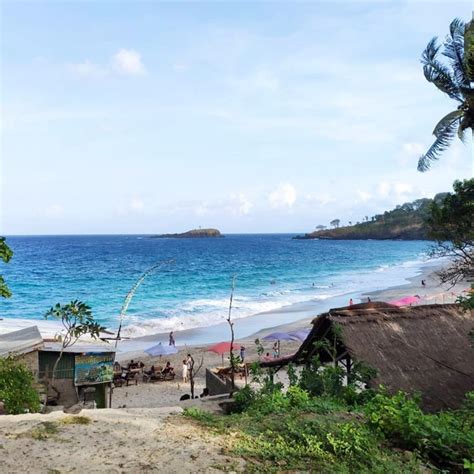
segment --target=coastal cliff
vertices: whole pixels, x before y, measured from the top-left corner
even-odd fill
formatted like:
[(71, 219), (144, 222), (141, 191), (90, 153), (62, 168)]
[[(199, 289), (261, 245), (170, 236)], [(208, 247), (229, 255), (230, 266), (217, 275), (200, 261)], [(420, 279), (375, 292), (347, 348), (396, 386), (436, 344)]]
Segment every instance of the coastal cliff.
[(333, 220), (334, 228), (325, 230), (324, 226), (318, 226), (319, 230), (294, 237), (294, 239), (317, 239), (340, 240), (430, 240), (427, 226), (425, 222), (430, 207), (433, 201), (439, 202), (445, 198), (446, 193), (439, 193), (432, 199), (419, 199), (415, 201), (398, 206), (394, 209), (371, 217), (366, 216), (364, 221), (349, 225), (339, 227), (339, 220)]
[(183, 233), (165, 234), (150, 236), (153, 238), (219, 238), (223, 237), (219, 230), (211, 228), (205, 229), (194, 229)]

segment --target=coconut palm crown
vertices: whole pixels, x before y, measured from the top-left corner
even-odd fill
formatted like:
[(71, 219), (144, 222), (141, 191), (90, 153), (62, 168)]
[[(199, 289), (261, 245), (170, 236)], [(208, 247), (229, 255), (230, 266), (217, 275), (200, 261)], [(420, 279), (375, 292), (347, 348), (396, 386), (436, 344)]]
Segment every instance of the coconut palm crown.
[(438, 160), (443, 151), (447, 149), (456, 135), (462, 140), (467, 129), (474, 130), (474, 21), (466, 24), (458, 18), (450, 23), (450, 33), (442, 44), (438, 44), (438, 40), (435, 36), (428, 44), (422, 55), (421, 61), (425, 77), (428, 81), (432, 83), (440, 90), (458, 103), (457, 109), (449, 113), (440, 120), (434, 129), (433, 135), (437, 138), (425, 154), (420, 157), (418, 163), (418, 170), (423, 172), (429, 169), (433, 161)]

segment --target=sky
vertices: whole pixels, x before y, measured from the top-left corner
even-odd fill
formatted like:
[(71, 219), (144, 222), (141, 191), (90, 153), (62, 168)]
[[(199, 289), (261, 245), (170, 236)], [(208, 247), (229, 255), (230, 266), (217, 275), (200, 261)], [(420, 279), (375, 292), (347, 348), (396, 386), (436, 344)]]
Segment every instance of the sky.
[(1, 1), (1, 157), (0, 234), (92, 234), (180, 232), (198, 227), (217, 227), (224, 233), (307, 232), (334, 219), (355, 222), (408, 201), (450, 190), (454, 180), (469, 178), (473, 175), (472, 143), (457, 143), (426, 173), (416, 172), (417, 157), (431, 145), (435, 123), (456, 106), (424, 78), (419, 60), (422, 50), (433, 36), (445, 37), (452, 18), (471, 19), (472, 2), (375, 1), (371, 2), (145, 2), (82, 1), (70, 2), (23, 2)]

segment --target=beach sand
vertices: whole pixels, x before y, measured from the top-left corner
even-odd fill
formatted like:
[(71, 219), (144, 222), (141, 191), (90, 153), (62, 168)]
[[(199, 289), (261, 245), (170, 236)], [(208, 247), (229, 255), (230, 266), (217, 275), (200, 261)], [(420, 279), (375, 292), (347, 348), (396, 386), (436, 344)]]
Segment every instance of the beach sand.
[(73, 417), (57, 411), (47, 415), (39, 414), (0, 416), (0, 449), (2, 460), (1, 473), (57, 473), (73, 472), (84, 473), (116, 473), (163, 472), (170, 473), (240, 471), (243, 464), (240, 460), (223, 455), (224, 442), (222, 437), (211, 435), (191, 421), (184, 422), (180, 416), (182, 408), (157, 408), (90, 410), (82, 410), (80, 415), (90, 420), (89, 424), (68, 424), (63, 422)]

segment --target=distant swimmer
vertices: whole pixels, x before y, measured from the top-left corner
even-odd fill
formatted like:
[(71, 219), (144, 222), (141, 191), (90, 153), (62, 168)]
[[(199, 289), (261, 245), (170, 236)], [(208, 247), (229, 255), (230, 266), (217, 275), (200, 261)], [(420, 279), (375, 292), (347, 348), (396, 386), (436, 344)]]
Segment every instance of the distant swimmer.
[(270, 283), (271, 285), (275, 285), (276, 283), (276, 281), (275, 280), (271, 280)]

